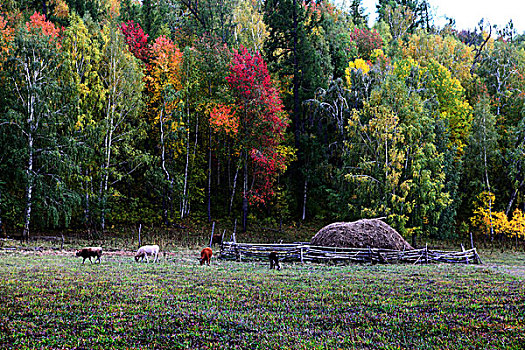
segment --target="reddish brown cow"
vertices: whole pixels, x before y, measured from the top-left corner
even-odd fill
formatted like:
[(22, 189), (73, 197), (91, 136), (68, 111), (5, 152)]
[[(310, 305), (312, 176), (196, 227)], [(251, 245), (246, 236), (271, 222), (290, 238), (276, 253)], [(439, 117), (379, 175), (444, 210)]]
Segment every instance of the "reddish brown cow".
[(212, 256), (212, 252), (211, 248), (207, 248), (209, 247), (205, 248), (201, 251), (200, 265), (204, 265), (205, 263), (208, 265), (210, 265), (210, 261)]
[(89, 259), (91, 263), (93, 263), (91, 259), (91, 257), (96, 257), (99, 263), (101, 263), (100, 258), (102, 254), (102, 248), (100, 247), (87, 247), (81, 249), (76, 252), (76, 256), (79, 257), (77, 256), (83, 257), (83, 263), (84, 265), (86, 259)]
[(270, 269), (274, 269), (275, 268), (279, 271), (281, 267), (279, 262), (278, 253), (274, 251), (272, 251), (269, 255), (270, 265)]

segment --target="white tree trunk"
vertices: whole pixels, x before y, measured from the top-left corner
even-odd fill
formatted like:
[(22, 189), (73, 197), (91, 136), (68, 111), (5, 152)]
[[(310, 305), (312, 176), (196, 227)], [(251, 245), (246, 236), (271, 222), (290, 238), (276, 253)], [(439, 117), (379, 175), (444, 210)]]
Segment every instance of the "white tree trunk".
[[(102, 169), (103, 176), (103, 180), (101, 186), (100, 196), (101, 206), (101, 224), (102, 234), (105, 230), (105, 212), (106, 208), (107, 196), (109, 180), (109, 171), (111, 164), (113, 138), (114, 126), (115, 104), (112, 100), (111, 95), (108, 100), (108, 112), (106, 118), (107, 127), (106, 134), (104, 140), (104, 147), (105, 145), (104, 153), (105, 157)], [(116, 86), (114, 86), (113, 93), (115, 93)]]
[(185, 165), (184, 178), (182, 198), (180, 212), (180, 216), (182, 220), (185, 217), (187, 208), (187, 202), (188, 200), (187, 195), (188, 181), (189, 165), (190, 143), (190, 131), (189, 124), (190, 120), (189, 113), (189, 108), (187, 114), (187, 121), (186, 154), (186, 161)]
[(238, 167), (237, 165), (236, 170), (234, 177), (232, 193), (230, 201), (229, 210), (229, 214), (231, 214), (233, 203), (235, 195), (236, 190), (236, 186), (239, 170), (239, 165)]
[(30, 227), (32, 206), (33, 176), (33, 159), (34, 155), (33, 148), (33, 135), (30, 133), (28, 136), (28, 160), (26, 172), (27, 179), (26, 192), (26, 203), (24, 219), (23, 239), (28, 241), (30, 231)]
[[(84, 198), (85, 202), (84, 213), (84, 217), (86, 225), (89, 235), (91, 235), (91, 227), (90, 196), (90, 190), (87, 179), (85, 182), (84, 180), (83, 183), (85, 194)], [(86, 169), (84, 174), (86, 178), (88, 178), (88, 172)]]
[(171, 199), (172, 189), (172, 179), (170, 174), (166, 166), (166, 152), (164, 130), (164, 115), (163, 117), (164, 108), (160, 111), (159, 122), (160, 131), (161, 155), (161, 167), (166, 177), (167, 182), (169, 187), (167, 191), (167, 202), (163, 209), (164, 211), (164, 218), (167, 225), (169, 222), (169, 209), (171, 205), (172, 197)]
[[(485, 184), (489, 193), (491, 192), (491, 188), (488, 175), (487, 152), (487, 138), (486, 123), (487, 123), (485, 111), (483, 111), (483, 120), (482, 124), (483, 132), (483, 149), (484, 171)], [(494, 232), (492, 216), (492, 201), (489, 195), (489, 209), (490, 231), (490, 240), (493, 241), (494, 236)]]
[(303, 196), (303, 205), (302, 216), (302, 220), (304, 221), (306, 216), (306, 212), (307, 194), (307, 187), (308, 181), (309, 180), (305, 179), (304, 189)]

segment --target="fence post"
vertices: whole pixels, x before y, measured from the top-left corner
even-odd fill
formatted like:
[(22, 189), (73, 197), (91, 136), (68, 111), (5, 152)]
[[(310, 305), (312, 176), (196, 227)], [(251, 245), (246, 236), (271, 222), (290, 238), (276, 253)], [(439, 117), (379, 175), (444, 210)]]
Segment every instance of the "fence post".
[(477, 252), (476, 248), (474, 248), (475, 260), (477, 264), (483, 264), (483, 263)]
[(300, 249), (300, 259), (302, 264), (304, 263), (303, 258), (303, 246), (301, 246)]
[(241, 262), (241, 255), (239, 251), (238, 247), (236, 243), (233, 243), (233, 248), (236, 259), (237, 262)]
[(141, 247), (142, 246), (141, 241), (141, 224), (139, 224), (138, 235), (138, 239), (139, 247)]
[(215, 225), (215, 221), (213, 221), (212, 225), (212, 229), (210, 238), (209, 247), (212, 247), (213, 237)]
[(236, 236), (235, 238), (236, 233), (237, 219), (236, 217), (234, 224), (234, 227), (233, 232), (231, 237), (231, 241), (235, 243), (236, 243)]

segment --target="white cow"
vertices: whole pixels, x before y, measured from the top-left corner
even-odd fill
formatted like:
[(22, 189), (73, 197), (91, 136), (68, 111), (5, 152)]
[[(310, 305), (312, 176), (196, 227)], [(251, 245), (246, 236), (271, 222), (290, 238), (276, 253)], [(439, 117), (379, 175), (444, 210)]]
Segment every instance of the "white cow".
[(154, 254), (154, 261), (152, 262), (157, 262), (158, 260), (159, 246), (157, 245), (146, 245), (141, 247), (140, 247), (135, 255), (135, 261), (139, 261), (140, 258), (142, 262), (146, 257), (146, 262), (149, 263), (148, 255), (153, 256)]

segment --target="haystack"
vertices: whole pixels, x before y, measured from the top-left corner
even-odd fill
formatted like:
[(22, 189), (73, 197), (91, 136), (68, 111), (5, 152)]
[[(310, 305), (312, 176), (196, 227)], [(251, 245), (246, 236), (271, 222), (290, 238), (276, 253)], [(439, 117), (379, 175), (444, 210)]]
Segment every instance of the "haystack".
[(310, 243), (317, 246), (340, 247), (363, 248), (380, 248), (400, 250), (409, 249), (413, 249), (411, 245), (393, 228), (379, 219), (364, 219), (353, 222), (340, 222), (331, 224), (324, 227), (312, 238)]

